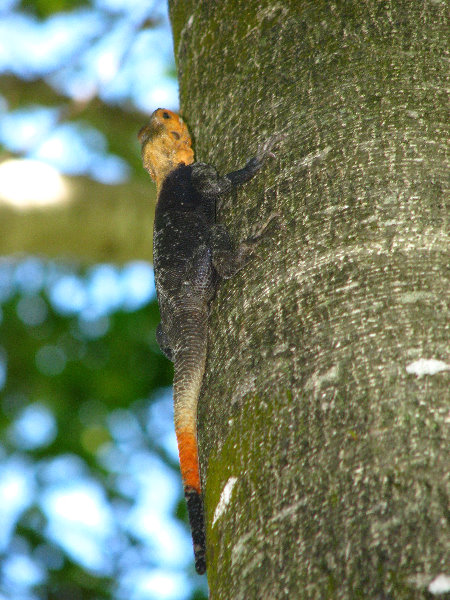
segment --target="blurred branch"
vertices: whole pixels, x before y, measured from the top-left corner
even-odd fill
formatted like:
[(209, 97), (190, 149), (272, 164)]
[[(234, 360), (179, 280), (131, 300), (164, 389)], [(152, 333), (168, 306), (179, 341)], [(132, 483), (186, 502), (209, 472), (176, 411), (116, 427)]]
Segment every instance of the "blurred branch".
[(52, 106), (58, 106), (62, 103), (68, 100), (66, 96), (60, 94), (56, 91), (42, 79), (28, 80), (28, 81), (12, 75), (2, 75), (0, 78), (0, 87), (2, 95), (7, 100), (9, 110), (13, 110), (31, 103), (35, 104), (38, 98), (41, 104)]
[(154, 189), (142, 167), (136, 133), (145, 121), (146, 116), (136, 111), (127, 111), (122, 107), (105, 104), (97, 97), (87, 102), (73, 101), (59, 93), (42, 79), (27, 81), (11, 75), (0, 77), (1, 94), (7, 99), (9, 111), (36, 103), (37, 98), (42, 105), (61, 108), (61, 122), (82, 118), (103, 133), (107, 138), (109, 151), (124, 158), (132, 167), (134, 176), (125, 184), (110, 186), (82, 177), (65, 178), (70, 184), (72, 201), (64, 205), (21, 211), (0, 203), (0, 217), (2, 221), (4, 234), (0, 242), (0, 254), (23, 253), (36, 253), (50, 257), (59, 256), (75, 257), (83, 262), (111, 261), (118, 262), (139, 258), (151, 259), (151, 237), (155, 197)]
[(86, 178), (67, 178), (71, 191), (72, 202), (57, 206), (23, 211), (19, 211), (5, 204), (0, 204), (0, 221), (2, 225), (2, 235), (0, 241), (0, 254), (31, 253), (49, 257), (64, 256), (77, 259), (86, 263), (106, 261), (120, 263), (135, 259), (151, 260), (151, 244), (155, 198), (155, 191), (150, 181), (131, 181), (124, 184), (112, 186), (104, 185)]

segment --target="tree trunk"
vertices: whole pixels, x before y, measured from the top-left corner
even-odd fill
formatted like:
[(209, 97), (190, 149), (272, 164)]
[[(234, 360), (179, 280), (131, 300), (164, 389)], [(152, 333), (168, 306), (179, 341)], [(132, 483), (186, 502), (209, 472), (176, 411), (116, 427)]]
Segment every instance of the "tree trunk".
[(444, 86), (447, 68), (442, 58), (447, 41), (446, 2), (438, 0), (421, 2), (372, 0), (339, 2), (254, 0), (171, 0), (171, 12), (183, 112), (194, 138), (197, 160), (214, 163), (222, 174), (242, 166), (270, 134), (286, 133), (273, 159), (260, 175), (220, 208), (219, 216), (238, 241), (246, 237), (274, 211), (282, 213), (249, 266), (222, 285), (212, 307), (207, 370), (199, 407), (199, 440), (208, 525), (208, 579), (212, 599), (426, 599), (450, 589), (448, 542), (448, 438), (445, 431), (449, 402), (449, 252), (445, 154), (448, 117)]

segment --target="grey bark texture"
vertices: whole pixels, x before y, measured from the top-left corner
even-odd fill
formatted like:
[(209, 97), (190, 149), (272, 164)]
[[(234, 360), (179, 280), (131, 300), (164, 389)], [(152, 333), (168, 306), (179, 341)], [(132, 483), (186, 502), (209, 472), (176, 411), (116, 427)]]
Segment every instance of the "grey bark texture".
[(285, 133), (275, 158), (258, 177), (222, 206), (218, 215), (238, 241), (244, 239), (275, 210), (282, 215), (250, 265), (222, 285), (211, 309), (207, 370), (199, 405), (199, 443), (207, 512), (208, 578), (212, 600), (285, 599), (351, 599), (404, 600), (445, 597), (445, 581), (450, 588), (448, 506), (450, 365), (448, 181), (446, 158), (449, 118), (445, 82), (448, 72), (444, 56), (448, 41), (447, 2), (377, 1), (172, 0), (170, 4), (183, 114), (193, 135), (197, 159), (214, 164), (222, 174), (242, 166), (269, 135)]

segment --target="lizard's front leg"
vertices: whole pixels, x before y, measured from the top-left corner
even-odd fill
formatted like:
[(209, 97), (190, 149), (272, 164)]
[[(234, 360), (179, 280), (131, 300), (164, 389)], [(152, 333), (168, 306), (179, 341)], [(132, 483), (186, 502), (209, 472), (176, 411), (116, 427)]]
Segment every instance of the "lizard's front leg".
[(285, 135), (274, 135), (266, 140), (263, 144), (260, 145), (255, 156), (249, 160), (243, 168), (232, 172), (226, 175), (225, 178), (229, 180), (233, 187), (243, 184), (253, 178), (262, 167), (267, 159), (268, 157), (275, 158), (275, 156), (272, 151), (274, 147)]

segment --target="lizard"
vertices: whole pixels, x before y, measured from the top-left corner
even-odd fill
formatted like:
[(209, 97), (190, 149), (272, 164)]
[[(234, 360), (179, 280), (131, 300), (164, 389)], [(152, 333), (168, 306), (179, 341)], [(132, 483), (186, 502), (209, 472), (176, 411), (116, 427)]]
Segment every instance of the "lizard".
[(157, 341), (162, 351), (174, 364), (174, 418), (181, 472), (193, 542), (196, 571), (200, 574), (206, 572), (206, 543), (205, 520), (200, 477), (197, 442), (197, 403), (205, 370), (209, 306), (221, 279), (231, 277), (245, 266), (251, 258), (254, 245), (258, 243), (273, 215), (255, 235), (242, 243), (235, 249), (225, 226), (216, 222), (216, 207), (220, 199), (229, 194), (238, 186), (250, 180), (261, 168), (268, 157), (274, 157), (271, 150), (280, 137), (273, 136), (260, 146), (256, 154), (243, 168), (221, 177), (213, 166), (200, 162), (194, 162), (191, 136), (185, 123), (179, 115), (167, 109), (159, 108), (153, 112), (147, 125), (141, 128), (138, 137), (141, 144), (143, 165), (157, 185), (157, 194), (153, 239), (153, 258), (156, 288), (161, 320), (156, 331)]

